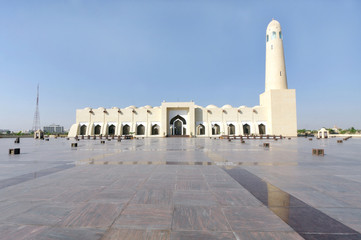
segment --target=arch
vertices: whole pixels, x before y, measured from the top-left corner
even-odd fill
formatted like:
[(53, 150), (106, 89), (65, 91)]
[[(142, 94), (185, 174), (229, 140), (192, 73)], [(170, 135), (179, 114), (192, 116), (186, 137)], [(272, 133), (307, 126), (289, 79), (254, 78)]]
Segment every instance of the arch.
[(87, 126), (86, 125), (82, 125), (80, 128), (80, 135), (86, 135)]
[(144, 125), (141, 124), (137, 126), (137, 135), (144, 135), (145, 133), (145, 129)]
[(111, 124), (108, 129), (108, 135), (115, 135), (115, 126), (112, 124)]
[(151, 133), (153, 135), (159, 135), (159, 125), (156, 124), (152, 126)]
[(248, 124), (244, 124), (243, 127), (243, 131), (244, 135), (250, 135), (250, 125)]
[(235, 126), (233, 124), (229, 124), (228, 127), (228, 135), (234, 135), (235, 133)]
[(197, 135), (205, 135), (205, 128), (203, 124), (199, 124), (197, 127)]
[(258, 126), (259, 130), (259, 134), (262, 135), (266, 134), (266, 126), (263, 124), (259, 124)]
[(220, 128), (218, 124), (214, 124), (212, 127), (212, 135), (219, 135), (220, 133)]
[(183, 126), (183, 122), (179, 119), (176, 119), (173, 124), (173, 135), (182, 135)]
[(186, 124), (186, 120), (181, 116), (179, 115), (177, 115), (171, 119), (170, 122), (171, 125), (178, 119), (182, 121), (183, 124)]
[(100, 135), (101, 131), (101, 126), (100, 125), (96, 125), (94, 129), (94, 135)]
[(130, 131), (130, 127), (127, 123), (126, 125), (124, 125), (122, 129), (123, 131), (123, 135), (129, 135)]

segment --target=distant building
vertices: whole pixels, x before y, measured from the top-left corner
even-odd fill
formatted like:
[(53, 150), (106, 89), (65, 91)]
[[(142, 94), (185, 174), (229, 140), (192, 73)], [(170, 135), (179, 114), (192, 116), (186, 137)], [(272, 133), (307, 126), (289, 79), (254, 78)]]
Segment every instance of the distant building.
[(6, 129), (0, 129), (0, 134), (9, 134), (12, 132), (10, 130)]
[(43, 131), (47, 133), (63, 133), (64, 131), (64, 127), (59, 125), (51, 124), (53, 125), (45, 126), (43, 127)]

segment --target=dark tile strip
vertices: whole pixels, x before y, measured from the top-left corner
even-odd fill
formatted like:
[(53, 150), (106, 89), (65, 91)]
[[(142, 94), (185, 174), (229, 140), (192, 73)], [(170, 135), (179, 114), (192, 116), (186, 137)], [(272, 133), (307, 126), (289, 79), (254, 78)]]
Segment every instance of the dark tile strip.
[(71, 168), (75, 166), (74, 164), (64, 164), (62, 165), (46, 169), (41, 170), (36, 172), (24, 174), (19, 176), (7, 179), (1, 180), (0, 181), (0, 189), (1, 189), (18, 184), (34, 179), (48, 175), (54, 173), (65, 170)]
[(309, 240), (320, 239), (348, 239), (357, 240), (361, 239), (361, 234), (327, 215), (297, 198), (285, 192), (255, 175), (244, 169), (237, 167), (238, 168), (224, 169), (228, 174), (278, 216), (304, 238)]

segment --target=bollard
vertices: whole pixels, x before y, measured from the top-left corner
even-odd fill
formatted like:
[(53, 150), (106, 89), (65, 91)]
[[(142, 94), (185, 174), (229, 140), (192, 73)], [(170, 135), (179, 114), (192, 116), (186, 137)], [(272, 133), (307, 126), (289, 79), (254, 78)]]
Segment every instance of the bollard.
[(100, 133), (99, 138), (102, 139), (102, 134), (101, 135)]
[(49, 141), (49, 138), (46, 138), (45, 141)]
[(323, 156), (324, 156), (324, 149), (312, 149), (312, 155)]
[(290, 136), (288, 139), (289, 140), (291, 140)]
[(81, 135), (81, 139), (84, 140), (84, 135)]
[(309, 138), (309, 141), (312, 141), (312, 138)]
[(90, 139), (90, 135), (88, 135), (87, 137), (88, 141)]
[(17, 137), (14, 142), (15, 143), (20, 143), (20, 139), (21, 138)]
[(117, 141), (120, 142), (121, 142), (121, 136), (118, 136), (118, 137)]
[(111, 139), (115, 139), (115, 137), (116, 136), (112, 135)]
[(343, 143), (343, 140), (337, 140), (337, 143)]
[(94, 134), (93, 139), (94, 140), (96, 140), (96, 136)]
[(71, 143), (71, 147), (77, 147), (78, 146), (77, 143)]
[(105, 141), (101, 141), (101, 144), (105, 144)]
[(9, 154), (13, 155), (20, 154), (20, 148), (16, 148), (12, 149), (9, 149)]
[(266, 138), (269, 139), (269, 135), (267, 135)]
[(263, 143), (263, 147), (268, 148), (270, 147), (270, 144), (268, 143)]
[(67, 137), (66, 140), (69, 140), (71, 138)]
[(231, 142), (231, 139), (229, 137), (228, 141)]
[(241, 140), (241, 143), (245, 143), (245, 141), (243, 140)]

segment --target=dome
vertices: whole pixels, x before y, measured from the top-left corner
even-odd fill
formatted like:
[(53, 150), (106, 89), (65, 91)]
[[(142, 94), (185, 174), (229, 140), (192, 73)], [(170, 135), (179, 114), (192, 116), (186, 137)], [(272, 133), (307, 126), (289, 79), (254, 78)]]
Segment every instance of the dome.
[(86, 110), (91, 111), (93, 109), (89, 107), (87, 107), (83, 109)]
[(133, 105), (126, 107), (126, 109), (135, 109), (137, 108)]
[(244, 105), (243, 105), (238, 108), (248, 108)]
[(227, 104), (222, 107), (223, 109), (228, 108), (233, 108), (231, 105)]
[(210, 104), (212, 105), (209, 105), (206, 107), (207, 109), (212, 108), (219, 108), (217, 106)]
[(281, 30), (281, 26), (279, 22), (276, 20), (272, 19), (272, 21), (268, 24), (267, 29), (267, 31), (271, 31), (271, 29), (274, 30), (279, 30), (279, 31)]
[(103, 107), (99, 107), (98, 109), (102, 111), (103, 111), (107, 110)]
[(145, 106), (144, 107), (144, 108), (149, 109), (153, 108), (151, 107), (153, 106), (147, 105)]
[(118, 107), (112, 107), (112, 109), (120, 110), (119, 109)]

